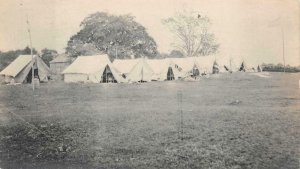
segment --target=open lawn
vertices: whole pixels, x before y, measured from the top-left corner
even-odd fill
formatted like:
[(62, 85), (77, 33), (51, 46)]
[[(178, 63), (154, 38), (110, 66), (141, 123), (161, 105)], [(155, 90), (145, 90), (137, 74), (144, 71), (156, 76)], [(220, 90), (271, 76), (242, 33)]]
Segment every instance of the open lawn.
[(0, 142), (0, 168), (6, 168), (77, 168), (173, 168), (185, 169), (189, 168), (220, 169), (232, 168), (237, 169), (300, 169), (300, 93), (299, 84), (300, 74), (293, 74), (275, 73), (255, 75), (251, 73), (235, 73), (212, 76), (208, 78), (202, 78), (197, 82), (172, 81), (168, 82), (156, 82), (140, 84), (67, 84), (60, 82), (53, 82), (42, 84), (37, 90), (33, 92), (30, 85), (0, 86)]

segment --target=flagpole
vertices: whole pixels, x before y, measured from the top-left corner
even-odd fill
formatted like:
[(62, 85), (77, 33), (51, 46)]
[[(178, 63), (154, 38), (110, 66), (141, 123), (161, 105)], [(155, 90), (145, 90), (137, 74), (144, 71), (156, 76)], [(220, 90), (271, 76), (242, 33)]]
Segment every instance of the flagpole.
[(283, 46), (282, 50), (283, 54), (282, 52), (283, 57), (284, 71), (285, 72), (286, 71), (285, 68), (286, 67), (285, 62), (285, 48), (284, 50), (285, 46), (284, 35), (284, 31), (282, 26), (281, 25), (282, 39), (282, 48)]
[(34, 79), (34, 59), (32, 45), (32, 41), (30, 28), (30, 24), (28, 19), (28, 15), (26, 13), (26, 21), (28, 29), (28, 33), (30, 42), (30, 52), (32, 60), (31, 63), (32, 61), (32, 71), (31, 69), (32, 73), (32, 78), (31, 80), (33, 92), (35, 90)]
[[(34, 59), (33, 55), (32, 42), (30, 27), (29, 18), (28, 20), (28, 15), (25, 11), (26, 15), (26, 19), (27, 29), (29, 37), (30, 45), (30, 54), (32, 59), (31, 63), (32, 61), (32, 70), (31, 68), (32, 73), (31, 76), (32, 74), (31, 84), (32, 82), (32, 87), (33, 91), (35, 90), (34, 81)], [(23, 3), (22, 0), (20, 2), (21, 9), (23, 7)]]

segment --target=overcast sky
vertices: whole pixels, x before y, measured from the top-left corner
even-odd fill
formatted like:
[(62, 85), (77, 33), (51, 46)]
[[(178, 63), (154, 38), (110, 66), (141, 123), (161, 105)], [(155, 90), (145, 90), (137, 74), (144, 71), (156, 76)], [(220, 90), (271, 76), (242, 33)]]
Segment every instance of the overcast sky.
[(0, 50), (5, 51), (13, 49), (23, 48), (29, 44), (25, 20), (27, 12), (31, 24), (33, 47), (39, 50), (46, 48), (54, 49), (60, 52), (64, 52), (67, 42), (72, 35), (79, 31), (79, 24), (88, 15), (98, 11), (102, 11), (117, 15), (126, 14), (130, 14), (136, 17), (136, 21), (145, 26), (148, 32), (157, 41), (159, 52), (168, 52), (172, 50), (172, 35), (162, 23), (162, 19), (169, 17), (173, 15), (184, 8), (190, 10), (199, 11), (200, 14), (209, 16), (212, 22), (212, 30), (215, 34), (220, 45), (219, 55), (226, 57), (241, 58), (250, 62), (260, 62), (275, 63), (282, 62), (282, 27), (284, 34), (286, 63), (293, 65), (300, 65), (299, 48), (299, 41), (300, 37), (299, 30), (299, 5), (297, 0), (0, 0)]

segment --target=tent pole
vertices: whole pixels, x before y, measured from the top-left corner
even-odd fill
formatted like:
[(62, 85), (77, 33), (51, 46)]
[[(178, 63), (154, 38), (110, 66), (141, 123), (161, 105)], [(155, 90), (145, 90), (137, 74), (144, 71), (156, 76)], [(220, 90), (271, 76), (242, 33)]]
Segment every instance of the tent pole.
[(141, 84), (143, 81), (143, 66), (142, 68), (141, 75), (142, 73)]
[(232, 66), (231, 65), (232, 59), (231, 57), (229, 61), (230, 67), (230, 71), (232, 71)]

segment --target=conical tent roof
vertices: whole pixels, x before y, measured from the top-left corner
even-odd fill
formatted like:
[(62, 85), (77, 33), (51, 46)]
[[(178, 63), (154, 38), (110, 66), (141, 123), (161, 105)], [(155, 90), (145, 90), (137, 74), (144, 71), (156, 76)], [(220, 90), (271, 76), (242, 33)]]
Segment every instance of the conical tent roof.
[(142, 59), (138, 59), (137, 65), (136, 63), (128, 74), (127, 78), (126, 79), (131, 82), (147, 81), (147, 82), (151, 81), (154, 74), (154, 72), (151, 68), (146, 61), (147, 60), (143, 58)]

